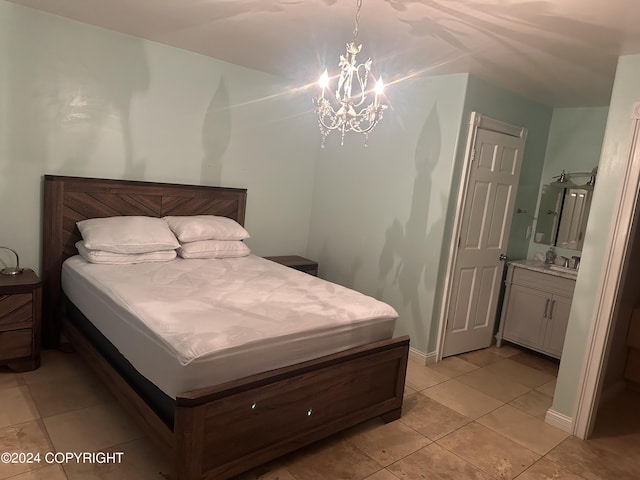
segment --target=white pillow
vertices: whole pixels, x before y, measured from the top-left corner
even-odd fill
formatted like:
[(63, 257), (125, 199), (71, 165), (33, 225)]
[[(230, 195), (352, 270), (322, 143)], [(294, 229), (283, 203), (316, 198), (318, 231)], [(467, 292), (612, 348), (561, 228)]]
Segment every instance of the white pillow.
[(174, 260), (177, 255), (175, 250), (165, 250), (136, 254), (128, 254), (116, 253), (100, 250), (91, 250), (86, 248), (84, 242), (80, 241), (75, 244), (80, 255), (87, 261), (91, 263), (102, 264), (116, 264), (120, 265), (125, 264), (148, 263), (153, 262), (162, 262)]
[(181, 243), (209, 240), (241, 240), (249, 238), (249, 234), (242, 226), (232, 219), (226, 217), (209, 215), (197, 215), (193, 216), (167, 216), (163, 218)]
[(118, 217), (97, 218), (80, 221), (77, 225), (84, 241), (84, 246), (88, 249), (127, 254), (153, 252), (163, 250), (172, 250), (180, 247), (179, 243), (165, 222), (160, 218), (140, 216), (122, 216)]
[(178, 250), (178, 255), (183, 258), (188, 259), (201, 258), (222, 258), (241, 257), (249, 255), (250, 249), (241, 241), (207, 240), (193, 242), (183, 243)]

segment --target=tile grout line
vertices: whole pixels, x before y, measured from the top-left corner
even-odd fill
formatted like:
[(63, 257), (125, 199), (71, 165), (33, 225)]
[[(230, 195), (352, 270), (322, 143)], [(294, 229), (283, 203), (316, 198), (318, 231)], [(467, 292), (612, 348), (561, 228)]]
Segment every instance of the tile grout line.
[[(538, 388), (554, 380), (550, 380), (533, 387), (522, 384), (522, 386), (527, 388), (527, 391), (515, 397), (508, 402), (498, 399), (491, 395), (480, 391), (473, 387), (460, 382), (468, 387), (501, 403), (500, 405), (490, 410), (476, 418), (466, 424), (455, 429), (439, 439), (432, 442), (459, 458), (466, 463), (471, 465), (493, 478), (496, 478), (477, 465), (476, 465), (466, 460), (448, 449), (439, 443), (440, 440), (473, 423), (481, 427), (484, 427), (505, 439), (525, 449), (538, 458), (517, 476), (521, 475), (542, 459), (547, 454), (541, 455), (520, 443), (505, 436), (491, 428), (480, 424), (477, 420), (492, 413), (501, 408), (507, 405), (535, 420), (539, 421), (540, 419), (510, 404), (509, 403), (517, 399), (534, 391)], [(478, 365), (468, 360), (460, 359), (478, 367), (467, 372), (448, 378), (451, 380), (468, 374), (472, 374), (486, 368), (506, 360), (509, 360), (514, 363), (537, 371), (538, 372), (554, 376), (551, 373), (511, 359), (512, 355), (508, 357), (504, 357), (500, 360), (495, 361), (483, 366)], [(416, 393), (423, 395), (440, 404), (448, 408), (451, 408), (422, 393), (430, 388), (445, 382), (449, 380), (445, 380), (445, 381), (432, 385), (421, 390), (417, 390)], [(549, 453), (566, 439), (564, 439), (546, 453)], [(537, 392), (543, 395), (548, 396), (542, 392)], [(453, 410), (462, 415), (467, 416), (455, 410)], [(557, 375), (553, 378), (557, 380)], [(429, 438), (423, 435), (426, 438), (430, 440)], [(397, 460), (401, 461), (402, 459)]]
[(563, 464), (561, 464), (556, 461), (552, 460), (548, 458), (547, 457), (552, 451), (573, 436), (571, 434), (570, 436), (566, 438), (555, 447), (542, 457), (537, 463), (541, 460), (544, 459), (555, 464), (577, 476), (581, 480), (587, 480), (587, 479), (573, 470), (569, 467)]
[[(492, 478), (500, 480), (502, 479), (500, 477), (496, 477), (492, 475), (488, 472), (477, 465), (459, 456), (457, 453), (450, 450), (436, 441), (436, 444), (450, 453), (456, 456), (467, 463), (472, 465), (479, 470), (490, 476)], [(539, 457), (528, 467), (516, 476), (511, 478), (511, 480), (515, 479), (536, 463), (543, 457), (535, 452), (529, 449), (518, 444), (520, 447), (524, 448)], [(490, 429), (490, 430), (498, 435), (511, 442), (517, 443), (501, 434)], [(473, 422), (468, 423), (465, 427), (473, 423), (481, 427), (488, 428), (483, 425), (476, 422), (476, 420), (471, 421)], [(463, 426), (459, 428), (464, 428)]]

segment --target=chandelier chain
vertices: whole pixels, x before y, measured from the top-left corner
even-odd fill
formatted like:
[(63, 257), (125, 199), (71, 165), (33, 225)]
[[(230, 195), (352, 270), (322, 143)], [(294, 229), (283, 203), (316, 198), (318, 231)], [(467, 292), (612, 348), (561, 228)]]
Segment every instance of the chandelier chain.
[(355, 20), (355, 24), (353, 32), (354, 40), (357, 39), (358, 33), (358, 26), (359, 22), (360, 12), (362, 5), (362, 0), (357, 0), (357, 6)]

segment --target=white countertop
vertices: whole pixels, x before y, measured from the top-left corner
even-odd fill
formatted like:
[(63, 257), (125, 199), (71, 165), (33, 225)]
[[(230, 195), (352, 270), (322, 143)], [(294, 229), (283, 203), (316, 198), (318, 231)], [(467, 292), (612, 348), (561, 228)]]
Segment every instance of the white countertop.
[(513, 260), (508, 262), (508, 265), (513, 265), (518, 267), (543, 273), (559, 277), (575, 280), (579, 271), (559, 266), (550, 266), (543, 261), (535, 260), (528, 260), (524, 259), (522, 260)]

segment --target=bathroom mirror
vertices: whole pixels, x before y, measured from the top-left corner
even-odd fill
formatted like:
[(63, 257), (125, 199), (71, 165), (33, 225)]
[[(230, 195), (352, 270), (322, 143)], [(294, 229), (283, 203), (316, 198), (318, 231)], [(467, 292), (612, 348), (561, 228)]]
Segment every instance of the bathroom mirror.
[(586, 225), (588, 219), (592, 193), (592, 189), (581, 187), (566, 187), (550, 184), (543, 186), (542, 194), (537, 219), (534, 239), (536, 243), (577, 250), (582, 250)]

